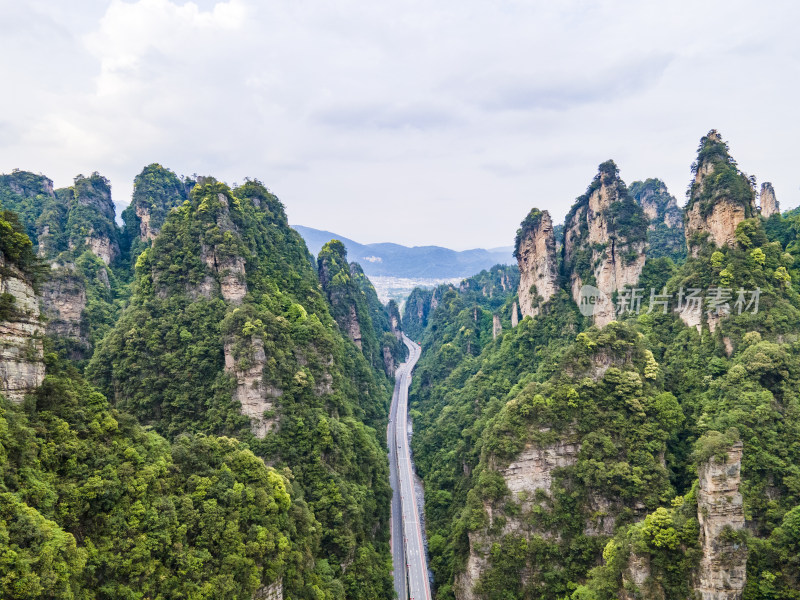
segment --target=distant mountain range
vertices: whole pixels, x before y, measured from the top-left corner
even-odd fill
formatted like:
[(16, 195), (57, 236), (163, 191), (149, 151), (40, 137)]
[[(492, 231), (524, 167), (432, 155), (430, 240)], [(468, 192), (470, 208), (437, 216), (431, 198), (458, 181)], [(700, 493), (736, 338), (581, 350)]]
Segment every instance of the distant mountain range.
[(458, 251), (436, 246), (421, 246), (409, 247), (392, 243), (362, 244), (332, 232), (296, 225), (292, 225), (305, 240), (310, 251), (316, 256), (323, 245), (332, 239), (337, 239), (343, 242), (347, 248), (349, 260), (360, 264), (367, 276), (384, 276), (406, 278), (448, 278), (467, 277), (498, 264), (512, 264), (516, 262), (512, 255), (513, 247), (506, 247)]

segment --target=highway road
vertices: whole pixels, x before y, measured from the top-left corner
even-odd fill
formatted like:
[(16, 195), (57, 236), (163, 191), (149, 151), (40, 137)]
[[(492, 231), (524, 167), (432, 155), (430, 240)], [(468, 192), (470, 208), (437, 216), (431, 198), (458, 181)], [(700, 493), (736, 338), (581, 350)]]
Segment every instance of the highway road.
[(431, 593), (419, 509), (414, 488), (414, 477), (408, 438), (408, 390), (411, 380), (411, 373), (420, 355), (420, 347), (405, 335), (403, 339), (409, 351), (409, 359), (398, 367), (396, 374), (396, 383), (390, 411), (390, 420), (387, 431), (390, 465), (390, 481), (393, 492), (391, 508), (391, 540), (395, 587), (399, 600), (431, 600)]

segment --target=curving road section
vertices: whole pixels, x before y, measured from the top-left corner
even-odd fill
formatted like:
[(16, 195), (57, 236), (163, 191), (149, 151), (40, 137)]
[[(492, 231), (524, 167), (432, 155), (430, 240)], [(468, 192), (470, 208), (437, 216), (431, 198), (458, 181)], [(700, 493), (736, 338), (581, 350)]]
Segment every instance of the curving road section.
[(398, 367), (396, 374), (396, 383), (390, 411), (390, 420), (387, 431), (390, 465), (390, 481), (393, 492), (391, 507), (391, 541), (395, 589), (400, 600), (431, 600), (431, 594), (420, 514), (414, 487), (414, 476), (408, 437), (408, 391), (411, 379), (411, 373), (420, 355), (420, 346), (404, 335), (403, 340), (409, 351), (409, 359)]

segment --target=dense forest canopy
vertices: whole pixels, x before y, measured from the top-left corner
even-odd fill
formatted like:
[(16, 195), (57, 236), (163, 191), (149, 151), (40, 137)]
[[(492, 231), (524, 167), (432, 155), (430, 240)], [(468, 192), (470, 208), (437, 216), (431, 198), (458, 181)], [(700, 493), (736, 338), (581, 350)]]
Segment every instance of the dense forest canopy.
[[(713, 130), (701, 139), (683, 212), (659, 178), (625, 184), (614, 161), (604, 161), (561, 225), (552, 227), (548, 211), (532, 208), (516, 233), (517, 266), (497, 265), (456, 284), (414, 290), (403, 306), (382, 304), (368, 278), (338, 239), (325, 242), (315, 258), (288, 222), (283, 203), (257, 179), (233, 187), (208, 176), (182, 178), (159, 164), (148, 165), (134, 181), (133, 200), (117, 226), (109, 181), (97, 172), (56, 190), (46, 177), (18, 170), (0, 177), (0, 368), (4, 393), (0, 395), (0, 595), (4, 598), (286, 598), (314, 600), (391, 598), (390, 487), (385, 433), (395, 371), (406, 356), (401, 330), (423, 346), (410, 393), (414, 457), (424, 484), (428, 546), (437, 600), (589, 600), (636, 599), (797, 600), (800, 596), (800, 324), (800, 211), (759, 215), (754, 179), (742, 173), (721, 136)], [(606, 322), (577, 303), (583, 284), (603, 286), (614, 312)], [(521, 292), (537, 299), (522, 313)]]
[[(315, 263), (298, 234), (289, 227), (282, 203), (255, 179), (233, 189), (209, 177), (186, 180), (154, 163), (136, 177), (133, 204), (123, 213), (125, 227), (116, 227), (108, 182), (100, 174), (76, 178), (74, 187), (55, 191), (47, 178), (19, 171), (0, 179), (2, 201), (17, 212), (3, 211), (0, 221), (3, 262), (16, 270), (1, 273), (44, 285), (43, 307), (49, 318), (43, 360), (48, 376), (22, 405), (0, 400), (0, 496), (1, 596), (5, 598), (249, 598), (280, 592), (284, 597), (316, 599), (392, 597), (388, 537), (389, 482), (384, 436), (394, 365), (403, 358), (397, 307), (384, 307), (358, 265), (344, 265), (353, 274), (344, 311), (352, 301), (369, 344), (359, 349), (332, 317), (340, 307), (329, 301), (321, 287)], [(3, 296), (2, 321), (15, 316), (11, 294)]]

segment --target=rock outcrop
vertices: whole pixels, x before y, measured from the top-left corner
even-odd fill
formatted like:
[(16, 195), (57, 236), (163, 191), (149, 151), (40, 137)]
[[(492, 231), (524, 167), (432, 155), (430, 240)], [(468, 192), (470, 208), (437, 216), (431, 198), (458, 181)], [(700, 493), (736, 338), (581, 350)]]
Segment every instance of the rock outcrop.
[(511, 325), (513, 329), (518, 325), (519, 319), (519, 311), (517, 302), (516, 301), (512, 304), (511, 319)]
[(479, 532), (468, 532), (469, 549), (469, 553), (464, 571), (455, 575), (454, 588), (455, 596), (457, 600), (478, 600), (474, 590), (480, 578), (481, 574), (487, 570), (489, 566), (489, 562), (488, 558), (491, 547), (491, 543)]
[(93, 253), (99, 257), (108, 265), (119, 255), (119, 249), (108, 237), (101, 235), (95, 235), (93, 231), (86, 239), (86, 245)]
[(702, 556), (698, 570), (696, 590), (702, 600), (739, 600), (742, 596), (746, 578), (747, 551), (742, 541), (737, 538), (736, 533), (744, 529), (745, 523), (742, 495), (740, 491), (742, 443), (738, 442), (729, 448), (723, 460), (713, 456), (699, 468), (698, 515)]
[(84, 245), (108, 265), (115, 261), (120, 256), (119, 232), (115, 222), (115, 209), (111, 196), (110, 181), (95, 172), (89, 177), (77, 176), (75, 180), (69, 205), (69, 215), (67, 223), (67, 229), (69, 233), (69, 249), (76, 249)]
[[(77, 176), (72, 187), (53, 190), (52, 182), (44, 176), (17, 170), (10, 175), (0, 176), (0, 191), (5, 207), (17, 213), (30, 239), (38, 242), (37, 255), (51, 265), (51, 272), (42, 285), (41, 307), (46, 319), (46, 334), (56, 337), (56, 350), (78, 360), (90, 358), (95, 335), (105, 332), (108, 318), (119, 311), (121, 305), (114, 303), (122, 289), (108, 264), (118, 260), (121, 255), (119, 229), (115, 222), (115, 209), (108, 180), (95, 172), (90, 177)], [(90, 297), (94, 311), (85, 311)]]
[[(489, 467), (501, 474), (510, 493), (512, 500), (520, 505), (522, 512), (515, 515), (503, 514), (502, 534), (517, 533), (535, 534), (550, 538), (552, 532), (536, 530), (529, 525), (525, 516), (535, 504), (540, 494), (550, 496), (554, 470), (575, 465), (581, 446), (570, 434), (565, 437), (549, 445), (527, 444), (515, 460), (506, 466), (498, 465), (491, 459)], [(461, 600), (476, 600), (474, 589), (480, 577), (488, 568), (493, 536), (489, 531), (494, 523), (494, 510), (491, 504), (487, 502), (483, 506), (489, 518), (489, 524), (486, 530), (469, 532), (469, 553), (465, 570), (456, 576), (455, 583), (456, 599)]]
[(0, 175), (0, 184), (4, 184), (8, 186), (11, 191), (16, 194), (28, 198), (34, 198), (38, 195), (48, 196), (54, 198), (55, 194), (52, 180), (44, 176), (25, 171), (15, 169), (9, 174)]
[(120, 257), (120, 232), (115, 221), (115, 208), (111, 198), (111, 188), (108, 180), (96, 172), (87, 177), (78, 174), (72, 187), (53, 190), (52, 181), (42, 175), (21, 171), (15, 171), (9, 175), (0, 175), (0, 191), (5, 190), (3, 201), (5, 208), (16, 212), (25, 226), (28, 234), (38, 247), (37, 255), (49, 260), (55, 258), (65, 251), (74, 251), (71, 260), (88, 249), (108, 265)]
[[(643, 594), (647, 582), (651, 575), (649, 555), (640, 555), (633, 552), (629, 555), (627, 567), (622, 574), (623, 585), (620, 591), (620, 596), (621, 600), (639, 600), (650, 597)], [(663, 597), (663, 591), (659, 590), (659, 594), (651, 597), (657, 598)]]
[(253, 597), (253, 600), (283, 600), (283, 588), (282, 581), (280, 580), (267, 586), (263, 587), (256, 591)]
[(12, 173), (0, 175), (0, 196), (3, 200), (4, 208), (16, 212), (23, 223), (32, 242), (38, 246), (37, 254), (42, 257), (51, 257), (62, 249), (57, 246), (67, 215), (67, 202), (57, 197), (52, 180), (42, 175), (16, 169)]
[(202, 246), (201, 255), (207, 267), (217, 278), (223, 299), (234, 304), (240, 304), (247, 292), (245, 261), (243, 257), (219, 254), (214, 247)]
[(89, 342), (87, 325), (84, 313), (87, 303), (87, 293), (84, 280), (73, 263), (64, 263), (54, 262), (51, 266), (51, 275), (42, 287), (42, 310), (47, 319), (46, 328), (47, 334), (75, 340), (83, 346), (88, 348)]
[(141, 252), (159, 233), (167, 216), (171, 210), (188, 199), (188, 194), (194, 182), (180, 179), (172, 171), (154, 163), (145, 167), (134, 180), (134, 189), (130, 205), (121, 214), (125, 223), (124, 232), (126, 245), (130, 246), (130, 256), (132, 263)]
[(263, 341), (257, 337), (250, 339), (250, 346), (243, 351), (237, 352), (234, 344), (230, 339), (224, 344), (225, 366), (225, 371), (235, 377), (237, 386), (233, 396), (241, 405), (241, 413), (250, 419), (252, 433), (259, 438), (263, 438), (275, 427), (277, 420), (274, 413), (270, 416), (265, 416), (265, 412), (275, 410), (275, 401), (283, 395), (282, 390), (265, 384), (263, 375), (266, 358)]
[(429, 316), (432, 297), (432, 289), (415, 288), (406, 300), (404, 307), (403, 320), (403, 324), (404, 330), (412, 339), (419, 340), (428, 323)]
[(688, 247), (693, 256), (697, 256), (704, 242), (710, 242), (719, 247), (734, 244), (736, 228), (741, 221), (756, 215), (755, 194), (752, 184), (746, 175), (739, 171), (728, 151), (728, 147), (716, 130), (712, 130), (701, 139), (697, 160), (693, 167), (695, 177), (689, 192), (689, 201), (685, 209), (685, 233)]
[(633, 182), (630, 192), (635, 201), (641, 206), (649, 221), (649, 229), (654, 230), (659, 222), (663, 222), (668, 228), (682, 228), (683, 221), (680, 209), (674, 196), (669, 193), (665, 184), (660, 179), (649, 179), (644, 182)]
[(45, 331), (40, 321), (39, 304), (32, 285), (20, 270), (10, 263), (0, 254), (0, 304), (3, 308), (3, 318), (0, 322), (0, 393), (13, 402), (19, 403), (32, 391), (42, 383), (45, 373), (42, 338)]
[(388, 314), (390, 331), (398, 341), (402, 340), (402, 322), (398, 306), (395, 300), (390, 300), (386, 308)]
[(190, 291), (190, 295), (209, 297), (214, 294), (214, 279), (218, 283), (220, 293), (224, 300), (233, 304), (240, 304), (248, 290), (247, 286), (245, 262), (244, 258), (237, 254), (232, 254), (224, 239), (225, 232), (238, 237), (239, 233), (236, 226), (230, 218), (229, 198), (220, 192), (217, 196), (221, 207), (216, 217), (216, 225), (223, 236), (219, 244), (201, 243), (200, 257), (206, 267), (208, 275), (196, 288)]
[(359, 292), (353, 280), (344, 245), (338, 240), (333, 240), (322, 247), (318, 260), (319, 278), (323, 289), (328, 297), (333, 310), (333, 315), (342, 330), (353, 343), (362, 351), (362, 329), (357, 308)]
[(780, 214), (780, 208), (772, 184), (769, 182), (763, 182), (761, 188), (759, 199), (760, 213), (763, 218), (768, 218), (774, 214)]
[(502, 476), (514, 500), (530, 503), (539, 490), (549, 494), (555, 469), (574, 465), (580, 450), (580, 444), (573, 440), (565, 438), (549, 445), (541, 446), (534, 444), (528, 444), (514, 461), (507, 466), (498, 469)]
[(139, 220), (139, 235), (142, 240), (151, 241), (156, 237), (158, 231), (151, 223), (151, 213), (146, 206), (140, 204), (134, 207), (134, 213)]
[(350, 305), (346, 319), (343, 325), (343, 328), (346, 334), (355, 344), (362, 351), (362, 338), (361, 329), (355, 305)]
[(533, 208), (522, 223), (517, 235), (514, 254), (518, 262), (520, 277), (518, 292), (520, 309), (523, 317), (538, 315), (542, 305), (551, 299), (558, 289), (558, 277), (552, 221), (548, 212)]
[(493, 316), (493, 339), (497, 339), (497, 338), (502, 332), (502, 326), (501, 321), (499, 315), (495, 314)]
[(630, 185), (630, 195), (642, 209), (649, 222), (647, 238), (647, 257), (652, 258), (667, 256), (678, 259), (685, 253), (685, 237), (683, 223), (683, 212), (678, 206), (675, 197), (670, 194), (665, 184), (660, 179), (648, 179), (643, 182), (637, 181)]
[(387, 374), (391, 377), (393, 377), (396, 371), (397, 365), (391, 350), (388, 346), (383, 346), (382, 350), (384, 365), (384, 369)]
[(591, 285), (599, 290), (599, 300), (592, 314), (594, 322), (598, 327), (602, 327), (615, 319), (615, 308), (611, 300), (613, 293), (628, 286), (636, 286), (644, 265), (647, 228), (647, 219), (641, 207), (631, 198), (614, 162), (608, 161), (600, 165), (598, 174), (585, 194), (579, 198), (565, 220), (564, 265), (573, 298), (577, 304), (581, 302), (581, 290), (584, 285)]

